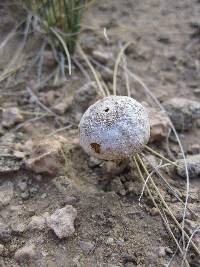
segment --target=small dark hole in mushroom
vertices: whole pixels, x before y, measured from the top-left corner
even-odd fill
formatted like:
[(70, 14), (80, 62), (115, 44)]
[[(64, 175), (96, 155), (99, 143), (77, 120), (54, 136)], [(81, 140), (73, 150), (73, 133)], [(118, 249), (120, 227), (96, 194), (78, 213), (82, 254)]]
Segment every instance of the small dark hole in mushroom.
[(100, 154), (100, 145), (96, 143), (92, 143), (90, 144), (91, 148), (96, 152), (94, 153)]
[(103, 111), (108, 112), (109, 110), (109, 108), (107, 108)]

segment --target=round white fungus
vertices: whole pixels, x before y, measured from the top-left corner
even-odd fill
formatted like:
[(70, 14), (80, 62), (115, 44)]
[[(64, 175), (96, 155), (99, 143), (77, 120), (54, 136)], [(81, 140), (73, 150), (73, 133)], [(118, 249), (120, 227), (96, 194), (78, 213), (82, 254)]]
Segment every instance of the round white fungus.
[(149, 140), (150, 134), (150, 128), (148, 115), (146, 109), (139, 103), (131, 97), (123, 96), (109, 96), (98, 101), (87, 109), (82, 118), (79, 125), (80, 144), (89, 155), (102, 159), (109, 160), (117, 160), (127, 158), (142, 150)]

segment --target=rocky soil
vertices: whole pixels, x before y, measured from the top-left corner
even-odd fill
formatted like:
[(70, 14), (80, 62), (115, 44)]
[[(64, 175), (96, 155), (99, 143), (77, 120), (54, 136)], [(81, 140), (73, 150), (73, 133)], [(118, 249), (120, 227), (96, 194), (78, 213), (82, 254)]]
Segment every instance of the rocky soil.
[[(167, 266), (177, 248), (146, 192), (139, 203), (142, 187), (136, 167), (129, 161), (118, 164), (107, 162), (90, 157), (80, 147), (78, 137), (78, 124), (83, 113), (90, 105), (100, 98), (94, 78), (78, 53), (74, 57), (76, 64), (73, 65), (72, 76), (55, 75), (56, 65), (52, 52), (44, 50), (42, 70), (35, 60), (39, 54), (42, 43), (38, 33), (30, 33), (17, 61), (20, 67), (5, 77), (4, 72), (13, 57), (18, 53), (23, 41), (25, 12), (17, 1), (11, 0), (0, 3), (1, 24), (0, 29), (0, 216), (0, 267), (24, 267), (28, 266), (45, 267), (132, 267), (136, 266), (145, 267)], [(128, 41), (134, 42), (126, 51), (126, 57), (129, 70), (138, 75), (160, 102), (167, 114), (158, 108), (139, 83), (130, 78), (131, 96), (146, 105), (150, 118), (151, 132), (149, 146), (177, 163), (180, 167), (167, 167), (161, 172), (175, 191), (170, 190), (160, 177), (154, 178), (179, 223), (182, 219), (183, 206), (180, 200), (184, 201), (186, 194), (186, 176), (180, 148), (170, 126), (169, 117), (178, 132), (186, 157), (190, 179), (189, 210), (186, 214), (185, 229), (190, 236), (200, 224), (200, 140), (200, 24), (199, 20), (200, 4), (198, 0), (163, 1), (159, 0), (127, 0), (98, 1), (88, 10), (83, 22), (83, 30), (80, 36), (82, 46), (112, 93), (112, 72), (115, 60), (122, 44)], [(146, 149), (142, 155), (149, 170), (160, 164), (160, 159)], [(190, 267), (200, 267), (200, 257), (190, 248), (187, 257)], [(119, 69), (118, 86), (118, 94), (127, 94), (123, 69)], [(177, 252), (170, 266), (176, 267), (181, 265), (181, 255)], [(178, 240), (182, 235), (170, 221), (175, 236)], [(200, 248), (200, 237), (197, 232), (193, 239), (196, 245)], [(3, 46), (7, 37), (17, 25), (17, 30)], [(43, 83), (53, 72), (53, 78)], [(178, 194), (179, 200), (175, 196), (174, 191)], [(107, 37), (104, 33), (107, 28)]]

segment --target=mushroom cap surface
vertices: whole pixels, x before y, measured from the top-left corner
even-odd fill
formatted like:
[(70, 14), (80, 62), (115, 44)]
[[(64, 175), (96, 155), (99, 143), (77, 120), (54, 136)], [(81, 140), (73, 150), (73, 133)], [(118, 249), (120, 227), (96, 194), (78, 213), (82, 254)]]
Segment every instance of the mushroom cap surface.
[(82, 116), (79, 126), (79, 132), (80, 144), (85, 151), (90, 155), (105, 160), (119, 160), (128, 158), (141, 151), (148, 142), (150, 135), (150, 127), (148, 115), (146, 109), (138, 102), (131, 97), (123, 96), (110, 96), (102, 99), (90, 106)]

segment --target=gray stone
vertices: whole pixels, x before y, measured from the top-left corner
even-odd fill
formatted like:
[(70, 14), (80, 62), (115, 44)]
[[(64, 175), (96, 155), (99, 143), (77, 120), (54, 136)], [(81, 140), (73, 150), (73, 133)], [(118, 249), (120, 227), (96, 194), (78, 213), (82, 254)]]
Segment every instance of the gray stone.
[(200, 145), (198, 144), (192, 144), (188, 149), (188, 153), (195, 155), (193, 154), (199, 154), (200, 152)]
[(111, 183), (111, 190), (117, 193), (121, 192), (124, 188), (124, 186), (121, 181), (119, 177), (118, 177), (114, 179), (113, 179)]
[(111, 62), (113, 59), (113, 53), (103, 51), (103, 52), (98, 50), (94, 50), (92, 53), (92, 54), (94, 58), (95, 59), (101, 63), (104, 64), (108, 64), (110, 60)]
[(46, 192), (45, 194), (44, 192), (41, 196), (41, 199), (45, 199), (47, 196)]
[(28, 191), (21, 193), (21, 197), (23, 200), (27, 200), (28, 199), (30, 195)]
[(11, 231), (9, 226), (2, 222), (0, 222), (0, 241), (4, 242), (8, 242), (10, 240), (11, 236)]
[(166, 252), (165, 247), (161, 246), (160, 248), (159, 246), (159, 252), (158, 253), (159, 257), (165, 257), (166, 256)]
[(17, 107), (9, 107), (11, 108), (7, 108), (3, 110), (2, 115), (2, 125), (7, 128), (9, 128), (13, 126), (18, 123), (23, 121), (23, 117), (20, 111)]
[(77, 216), (77, 210), (70, 205), (68, 205), (63, 208), (56, 210), (51, 216), (47, 217), (47, 223), (48, 227), (50, 227), (60, 239), (73, 235), (73, 234), (75, 231), (74, 225), (74, 221)]
[(18, 234), (23, 233), (26, 229), (26, 228), (25, 224), (15, 221), (14, 221), (11, 226), (13, 232)]
[(61, 137), (62, 136), (56, 136), (56, 138), (49, 137), (49, 138), (42, 139), (31, 141), (27, 141), (27, 142), (24, 147), (27, 147), (28, 153), (30, 156), (26, 161), (25, 159), (25, 164), (27, 168), (38, 174), (44, 173), (48, 174), (52, 176), (56, 176), (60, 170), (63, 165), (63, 158), (62, 153), (59, 152), (62, 151), (63, 146), (66, 142), (66, 139)]
[(91, 253), (94, 249), (95, 248), (95, 244), (93, 242), (85, 241), (80, 241), (79, 244), (82, 250), (87, 254)]
[(14, 192), (13, 191), (13, 183), (11, 182), (4, 182), (6, 183), (2, 183), (4, 184), (0, 186), (0, 209), (9, 204), (11, 201), (13, 197)]
[(26, 191), (27, 187), (27, 183), (25, 182), (20, 181), (18, 184), (19, 189), (23, 192)]
[(36, 251), (35, 245), (27, 245), (21, 248), (16, 251), (14, 257), (16, 261), (20, 262), (20, 263), (29, 261), (35, 259), (37, 254)]
[(200, 96), (200, 88), (197, 88), (193, 91), (195, 95)]
[(65, 196), (63, 200), (63, 204), (66, 205), (74, 205), (75, 204), (79, 201), (78, 198), (77, 198), (74, 196)]
[(44, 230), (47, 225), (47, 217), (50, 215), (47, 213), (45, 213), (41, 216), (33, 216), (31, 219), (30, 223), (28, 225), (28, 229), (33, 230), (40, 230), (38, 231)]
[(88, 162), (88, 167), (93, 168), (99, 167), (102, 163), (102, 160), (100, 160), (94, 157), (89, 157)]
[(5, 154), (6, 155), (1, 155), (0, 160), (0, 174), (1, 172), (4, 173), (18, 171), (20, 168), (22, 164), (22, 160), (17, 157), (13, 155)]
[(4, 245), (2, 244), (0, 244), (0, 256), (3, 254), (4, 250)]
[[(193, 155), (187, 156), (186, 160), (187, 162), (188, 171), (190, 178), (195, 178), (200, 176), (200, 154), (196, 154), (198, 155)], [(179, 160), (175, 163), (177, 163), (179, 167), (176, 167), (177, 174), (184, 178), (186, 178), (186, 174), (185, 169), (184, 162), (183, 160)]]
[(199, 102), (184, 98), (173, 98), (169, 100), (164, 102), (163, 105), (164, 107), (167, 111), (176, 129), (180, 131), (189, 130), (193, 127), (194, 127), (195, 123), (200, 117), (200, 102)]

